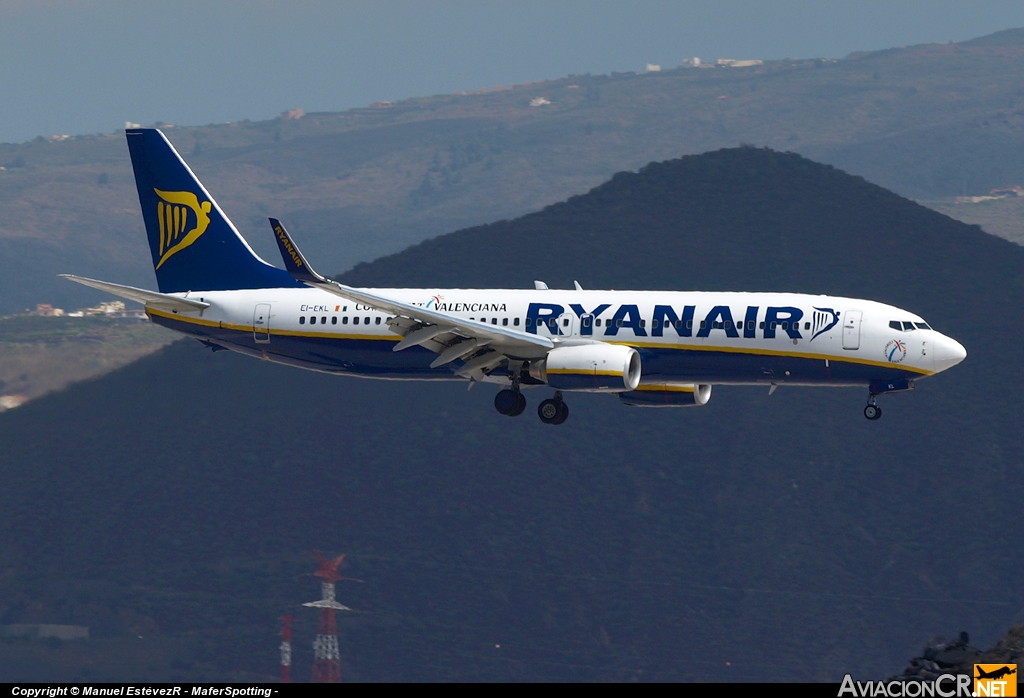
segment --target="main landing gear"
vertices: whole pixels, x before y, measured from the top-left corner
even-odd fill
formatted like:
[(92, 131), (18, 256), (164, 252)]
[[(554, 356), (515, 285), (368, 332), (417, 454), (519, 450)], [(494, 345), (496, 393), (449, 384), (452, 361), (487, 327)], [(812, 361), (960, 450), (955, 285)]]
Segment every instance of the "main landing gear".
[(504, 389), (497, 393), (494, 400), (495, 407), (499, 413), (508, 416), (518, 416), (524, 412), (527, 404), (526, 398), (519, 390), (516, 384), (513, 389)]
[(568, 407), (562, 398), (561, 391), (556, 391), (553, 398), (542, 401), (538, 407), (538, 415), (543, 423), (556, 425), (564, 423), (568, 417), (569, 413)]
[(882, 413), (881, 408), (876, 405), (876, 395), (872, 393), (869, 396), (867, 405), (864, 409), (864, 414), (867, 419), (873, 421), (880, 419)]
[[(503, 415), (514, 417), (523, 413), (527, 404), (526, 398), (521, 394), (519, 380), (514, 377), (511, 388), (501, 390), (495, 395), (494, 404), (497, 411)], [(561, 391), (555, 391), (553, 398), (542, 401), (538, 407), (538, 415), (543, 423), (557, 425), (565, 422), (569, 414), (569, 409), (562, 397)]]

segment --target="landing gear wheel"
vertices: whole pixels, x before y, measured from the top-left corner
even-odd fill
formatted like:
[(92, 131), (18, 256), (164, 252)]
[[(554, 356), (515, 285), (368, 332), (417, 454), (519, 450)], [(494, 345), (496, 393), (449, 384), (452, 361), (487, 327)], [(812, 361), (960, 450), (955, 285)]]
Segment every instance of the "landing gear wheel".
[(567, 405), (564, 401), (558, 400), (559, 410), (559, 414), (552, 423), (558, 425), (564, 423), (567, 419), (569, 415), (569, 409)]
[(543, 423), (556, 425), (564, 423), (568, 417), (569, 413), (569, 409), (565, 402), (558, 398), (543, 400), (538, 407), (538, 415)]
[(521, 415), (525, 411), (527, 404), (527, 400), (523, 394), (516, 392), (517, 402), (515, 408), (511, 411), (507, 415), (513, 417)]
[(520, 393), (509, 389), (505, 389), (498, 392), (495, 396), (494, 401), (494, 405), (497, 411), (501, 414), (511, 416), (515, 410), (519, 407), (519, 403)]
[(868, 404), (864, 409), (864, 414), (867, 419), (873, 421), (880, 419), (881, 415), (881, 408), (874, 404)]

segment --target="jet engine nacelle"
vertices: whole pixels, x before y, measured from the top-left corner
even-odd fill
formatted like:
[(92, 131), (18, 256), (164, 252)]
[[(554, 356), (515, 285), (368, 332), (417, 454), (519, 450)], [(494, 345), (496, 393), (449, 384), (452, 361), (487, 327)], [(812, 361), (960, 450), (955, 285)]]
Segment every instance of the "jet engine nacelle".
[(618, 392), (635, 390), (639, 384), (641, 373), (641, 360), (637, 351), (629, 346), (596, 343), (555, 348), (548, 353), (546, 359), (532, 362), (529, 368), (530, 375), (535, 379), (546, 382), (557, 390), (594, 392)]
[(647, 384), (639, 387), (634, 391), (620, 393), (619, 398), (625, 405), (640, 407), (680, 407), (703, 406), (708, 402), (711, 396), (712, 385), (703, 384), (663, 384)]

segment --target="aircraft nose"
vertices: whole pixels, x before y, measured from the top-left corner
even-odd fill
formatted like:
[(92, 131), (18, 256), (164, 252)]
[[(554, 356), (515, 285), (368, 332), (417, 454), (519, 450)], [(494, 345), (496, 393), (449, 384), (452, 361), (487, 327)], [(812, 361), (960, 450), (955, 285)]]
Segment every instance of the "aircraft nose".
[(940, 372), (952, 367), (963, 361), (967, 355), (966, 349), (957, 341), (947, 336), (939, 334), (935, 342), (934, 355), (934, 371)]

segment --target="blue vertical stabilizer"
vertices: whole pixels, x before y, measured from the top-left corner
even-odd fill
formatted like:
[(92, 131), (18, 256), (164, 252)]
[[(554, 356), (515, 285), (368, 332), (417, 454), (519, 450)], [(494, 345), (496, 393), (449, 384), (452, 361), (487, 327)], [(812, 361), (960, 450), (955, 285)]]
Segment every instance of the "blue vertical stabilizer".
[(163, 134), (158, 129), (128, 129), (126, 134), (159, 289), (162, 293), (302, 286), (285, 271), (269, 265), (256, 255)]

